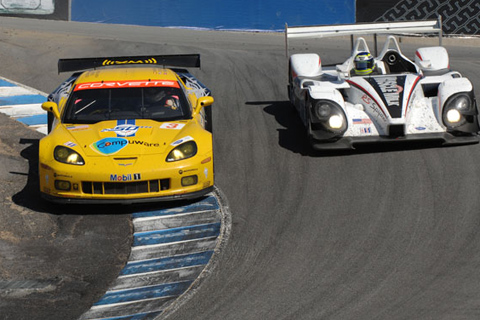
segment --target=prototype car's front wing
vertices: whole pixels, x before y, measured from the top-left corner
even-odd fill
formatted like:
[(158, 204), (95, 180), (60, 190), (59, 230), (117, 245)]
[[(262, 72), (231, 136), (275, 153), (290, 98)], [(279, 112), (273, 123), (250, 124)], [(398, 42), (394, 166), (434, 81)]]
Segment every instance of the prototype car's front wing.
[(357, 149), (355, 148), (362, 145), (385, 144), (396, 144), (416, 141), (419, 142), (423, 141), (428, 142), (437, 142), (442, 146), (450, 146), (470, 144), (474, 144), (479, 143), (479, 137), (475, 135), (456, 136), (446, 132), (439, 133), (431, 133), (408, 135), (399, 137), (373, 136), (351, 137), (343, 137), (331, 142), (323, 141), (312, 141), (312, 148), (315, 150), (340, 150)]

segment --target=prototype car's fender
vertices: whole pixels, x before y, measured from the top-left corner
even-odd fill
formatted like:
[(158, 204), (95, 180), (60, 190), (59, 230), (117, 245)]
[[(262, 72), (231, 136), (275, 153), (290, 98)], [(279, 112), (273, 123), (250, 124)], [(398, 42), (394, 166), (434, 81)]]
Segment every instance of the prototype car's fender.
[(415, 55), (415, 63), (419, 66), (422, 71), (430, 71), (449, 70), (449, 58), (447, 50), (443, 47), (438, 46), (436, 47), (425, 47), (417, 49)]
[[(478, 116), (478, 111), (472, 83), (466, 78), (452, 78), (444, 81), (439, 85), (438, 92), (439, 108), (441, 117), (440, 122), (447, 127), (447, 131), (452, 131), (470, 133), (479, 131)], [(449, 120), (453, 118), (453, 122)]]
[(343, 97), (341, 93), (336, 89), (330, 86), (325, 87), (321, 86), (310, 86), (308, 89), (309, 94), (310, 98), (317, 100), (329, 100), (333, 101), (339, 105), (345, 110), (345, 102)]
[(333, 87), (312, 86), (308, 88), (308, 102), (306, 105), (309, 120), (308, 127), (309, 134), (316, 140), (321, 140), (325, 141), (339, 138), (345, 133), (348, 128), (348, 118), (346, 112), (346, 108), (344, 99), (341, 93)]
[(438, 90), (438, 94), (440, 102), (440, 110), (443, 110), (444, 105), (448, 98), (454, 94), (462, 92), (469, 93), (473, 91), (473, 86), (471, 82), (466, 78), (451, 78), (453, 79), (448, 79), (440, 83)]
[(322, 75), (322, 69), (321, 60), (319, 55), (314, 53), (310, 53), (306, 54), (295, 54), (290, 57), (290, 62), (291, 70), (293, 78), (300, 76), (303, 77), (316, 77)]

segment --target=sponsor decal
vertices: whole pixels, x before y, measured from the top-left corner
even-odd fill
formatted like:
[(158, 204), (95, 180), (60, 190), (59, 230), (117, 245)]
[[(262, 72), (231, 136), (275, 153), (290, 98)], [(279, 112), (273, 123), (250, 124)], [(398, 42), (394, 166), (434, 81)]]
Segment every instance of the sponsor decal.
[(68, 126), (65, 128), (71, 131), (78, 131), (85, 130), (89, 129), (89, 126), (87, 125), (82, 125), (78, 126)]
[(360, 118), (358, 119), (353, 119), (353, 124), (372, 124), (372, 123), (371, 119), (365, 118), (360, 119)]
[(128, 145), (129, 141), (127, 139), (121, 138), (105, 138), (95, 142), (91, 145), (92, 149), (98, 152), (106, 155), (110, 155), (115, 153), (119, 151)]
[(361, 133), (371, 133), (371, 128), (369, 127), (364, 127), (366, 128), (361, 128)]
[(117, 137), (133, 137), (139, 129), (148, 128), (153, 128), (150, 126), (137, 126), (136, 124), (136, 120), (134, 119), (130, 119), (128, 120), (117, 120), (117, 125), (113, 128), (109, 128), (101, 130), (101, 132), (115, 132), (117, 135)]
[(188, 136), (184, 137), (176, 141), (171, 144), (172, 146), (176, 146), (181, 144), (185, 142), (194, 140), (191, 136)]
[(148, 59), (134, 60), (115, 60), (105, 59), (102, 63), (102, 65), (107, 66), (112, 65), (116, 65), (135, 64), (156, 64), (157, 62), (157, 60), (153, 57)]
[(151, 87), (170, 87), (179, 88), (179, 84), (175, 81), (165, 80), (137, 80), (133, 81), (113, 81), (95, 82), (91, 82), (79, 84), (75, 87), (74, 91), (93, 89), (120, 88), (128, 88)]
[(382, 119), (385, 123), (387, 120), (387, 119), (383, 111), (384, 110), (381, 110), (377, 103), (369, 96), (366, 94), (365, 94), (362, 96), (362, 100), (369, 106), (371, 111), (377, 116), (375, 117)]
[(146, 147), (160, 147), (160, 144), (158, 143), (152, 143), (144, 141), (136, 140), (133, 140), (129, 141), (129, 144), (136, 145), (142, 145)]
[(132, 181), (141, 180), (141, 175), (140, 173), (136, 173), (134, 174), (110, 174), (110, 181), (123, 182), (128, 181)]
[(384, 122), (387, 122), (387, 118), (386, 114), (377, 101), (369, 94), (367, 90), (358, 84), (351, 80), (347, 80), (348, 83), (363, 92), (361, 99), (365, 104), (364, 107), (369, 109), (372, 112), (375, 119), (380, 119)]
[(74, 143), (69, 141), (69, 142), (64, 143), (65, 146), (71, 147), (75, 147), (77, 145)]
[(180, 123), (164, 123), (159, 127), (162, 129), (171, 129), (178, 130), (182, 129), (185, 125), (186, 124)]
[(422, 131), (426, 130), (426, 127), (416, 127), (414, 128), (418, 131)]
[(366, 79), (377, 92), (379, 94), (387, 108), (392, 118), (401, 118), (401, 111), (403, 96), (403, 88), (405, 85), (406, 76), (387, 76), (385, 77), (374, 77)]

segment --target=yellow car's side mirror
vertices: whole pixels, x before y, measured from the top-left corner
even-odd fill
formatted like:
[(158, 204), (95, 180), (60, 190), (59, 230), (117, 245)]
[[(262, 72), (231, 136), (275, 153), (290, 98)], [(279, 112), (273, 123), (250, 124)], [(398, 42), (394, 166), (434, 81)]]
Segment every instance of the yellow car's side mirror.
[(197, 104), (195, 109), (195, 113), (196, 113), (200, 112), (203, 107), (209, 106), (213, 104), (214, 100), (215, 99), (211, 96), (203, 96), (205, 97), (201, 97), (197, 100)]
[(60, 119), (60, 114), (58, 109), (58, 105), (54, 102), (50, 101), (46, 101), (48, 102), (45, 102), (41, 105), (42, 109), (53, 114), (55, 118)]

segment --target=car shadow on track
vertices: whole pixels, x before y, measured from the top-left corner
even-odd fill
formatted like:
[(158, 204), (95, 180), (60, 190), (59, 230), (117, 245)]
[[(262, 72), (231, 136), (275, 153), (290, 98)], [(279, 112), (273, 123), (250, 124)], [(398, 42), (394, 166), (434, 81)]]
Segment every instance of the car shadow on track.
[(163, 202), (156, 202), (141, 204), (59, 204), (48, 202), (41, 197), (39, 189), (38, 164), (39, 139), (21, 139), (20, 144), (28, 146), (20, 152), (21, 156), (28, 161), (29, 167), (27, 174), (20, 172), (9, 172), (15, 175), (27, 175), (27, 181), (22, 190), (12, 196), (12, 200), (15, 204), (32, 210), (36, 212), (42, 212), (57, 215), (69, 214), (74, 215), (118, 214), (129, 214), (137, 212), (157, 210), (169, 209), (188, 205), (203, 200), (205, 197), (193, 200), (182, 200)]
[[(39, 139), (20, 139), (20, 144), (27, 147), (20, 152), (21, 156), (28, 161), (28, 167), (27, 180), (26, 184), (22, 190), (14, 195), (13, 195), (12, 199), (15, 204), (37, 211), (45, 211), (44, 205), (39, 193), (38, 168), (38, 161)], [(11, 172), (12, 174), (25, 175), (25, 173)]]
[(443, 147), (456, 147), (454, 146), (442, 146), (441, 142), (433, 141), (410, 141), (391, 143), (380, 143), (360, 145), (353, 150), (313, 150), (307, 141), (306, 130), (292, 104), (288, 101), (253, 101), (245, 103), (248, 105), (268, 105), (263, 109), (266, 113), (274, 116), (279, 125), (283, 127), (282, 129), (277, 129), (279, 136), (279, 145), (284, 148), (296, 153), (306, 156), (315, 157), (324, 157), (345, 156), (363, 154), (379, 153), (428, 149)]
[(246, 105), (259, 106), (266, 106), (262, 109), (268, 114), (274, 116), (276, 121), (283, 128), (278, 128), (278, 141), (280, 146), (295, 153), (298, 153), (302, 155), (309, 155), (309, 147), (306, 139), (305, 130), (294, 108), (289, 101), (251, 101), (246, 103)]

